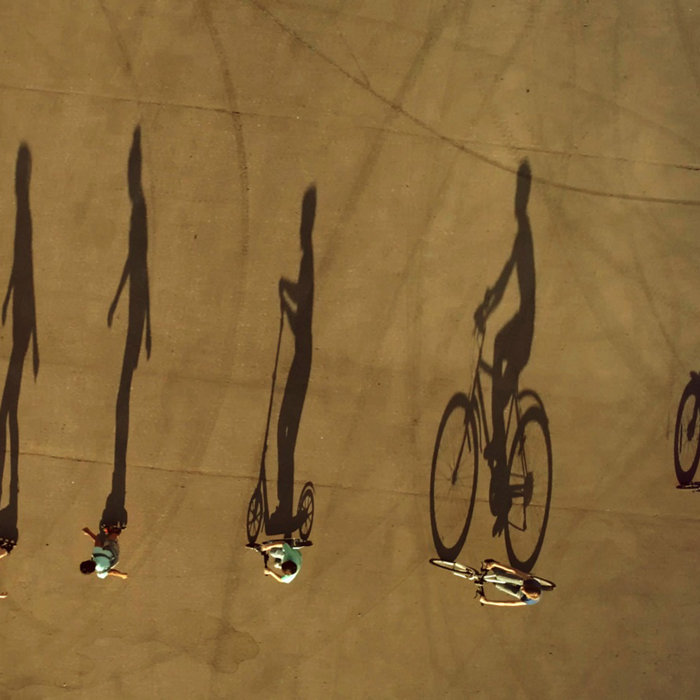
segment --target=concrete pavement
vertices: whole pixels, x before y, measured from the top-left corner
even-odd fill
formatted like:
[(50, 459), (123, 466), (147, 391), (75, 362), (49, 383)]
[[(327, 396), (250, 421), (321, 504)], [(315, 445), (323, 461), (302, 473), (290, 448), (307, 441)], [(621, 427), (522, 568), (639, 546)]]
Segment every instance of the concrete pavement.
[[(676, 488), (671, 445), (679, 397), (698, 356), (700, 332), (697, 3), (507, 3), (224, 0), (18, 3), (0, 4), (0, 212), (0, 284), (9, 283), (18, 249), (25, 274), (31, 262), (39, 367), (34, 379), (30, 340), (20, 377), (8, 371), (4, 386), (19, 387), (15, 414), (7, 413), (1, 508), (10, 507), (15, 473), (18, 545), (0, 564), (5, 649), (0, 675), (1, 695), (13, 698), (293, 697), (696, 697), (700, 494)], [(514, 215), (517, 168), (525, 158), (532, 169), (529, 215), (536, 285), (534, 339), (519, 384), (538, 390), (546, 409), (552, 441), (553, 485), (549, 519), (535, 571), (557, 582), (557, 590), (531, 610), (480, 609), (470, 586), (427, 565), (435, 550), (430, 524), (430, 466), (440, 417), (452, 393), (467, 390), (474, 361), (473, 313), (511, 255), (518, 224)], [(302, 198), (311, 185), (318, 192), (312, 234), (314, 269), (312, 365), (294, 448), (294, 504), (307, 480), (316, 488), (312, 542), (298, 580), (284, 587), (262, 577), (260, 561), (245, 548), (247, 506), (258, 481), (280, 318), (279, 278), (299, 279)], [(112, 484), (119, 392), (125, 360), (140, 348), (129, 384), (125, 502), (129, 523), (120, 540), (125, 581), (81, 576), (77, 565), (91, 550), (80, 528), (96, 527)], [(152, 347), (149, 359), (134, 326), (147, 301), (126, 284), (109, 328), (107, 315), (134, 243), (134, 206), (129, 194), (128, 157), (137, 125), (141, 131), (141, 162), (147, 266)], [(503, 538), (492, 537), (487, 465), (481, 461), (473, 518), (458, 560), (508, 559)], [(268, 493), (274, 508), (277, 482), (277, 423), (295, 350), (294, 333), (284, 320), (267, 455)], [(11, 369), (26, 317), (11, 304), (0, 334), (0, 367)], [(28, 179), (31, 255), (14, 185), (20, 144), (32, 154)], [(515, 277), (487, 328), (486, 354), (519, 303)], [(28, 285), (13, 291), (27, 309)]]

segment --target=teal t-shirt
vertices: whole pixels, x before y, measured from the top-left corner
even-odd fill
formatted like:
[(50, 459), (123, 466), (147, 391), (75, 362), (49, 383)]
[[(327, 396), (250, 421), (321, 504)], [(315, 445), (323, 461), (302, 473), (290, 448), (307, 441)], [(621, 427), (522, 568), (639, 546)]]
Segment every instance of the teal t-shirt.
[(301, 569), (302, 561), (301, 553), (286, 543), (282, 543), (283, 557), (282, 562), (291, 561), (295, 563), (297, 567), (295, 574), (282, 574), (282, 582), (289, 583), (297, 576)]
[(96, 566), (96, 576), (103, 579), (107, 577), (109, 570), (115, 566), (118, 560), (118, 550), (113, 544), (108, 541), (104, 546), (95, 546), (92, 551), (92, 558), (95, 562)]

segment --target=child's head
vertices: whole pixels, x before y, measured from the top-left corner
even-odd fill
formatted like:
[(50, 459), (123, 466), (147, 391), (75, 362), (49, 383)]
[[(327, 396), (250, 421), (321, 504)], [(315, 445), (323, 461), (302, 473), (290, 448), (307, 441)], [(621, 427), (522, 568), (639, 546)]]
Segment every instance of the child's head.
[(541, 586), (538, 581), (532, 578), (528, 578), (523, 582), (522, 589), (525, 594), (528, 598), (535, 599), (539, 598), (541, 593)]
[(286, 561), (282, 563), (281, 568), (285, 575), (292, 575), (296, 573), (297, 569), (297, 565), (292, 561)]
[(87, 560), (80, 563), (80, 571), (84, 574), (90, 574), (94, 572), (96, 567), (96, 564), (94, 560)]

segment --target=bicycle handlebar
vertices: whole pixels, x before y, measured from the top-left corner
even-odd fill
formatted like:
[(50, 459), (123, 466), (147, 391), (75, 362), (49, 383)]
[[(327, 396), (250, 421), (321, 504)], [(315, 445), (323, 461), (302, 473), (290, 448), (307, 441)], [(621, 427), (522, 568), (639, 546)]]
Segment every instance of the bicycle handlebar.
[(475, 325), (473, 333), (474, 336), (477, 340), (477, 358), (475, 371), (478, 371), (478, 368), (484, 366), (490, 372), (492, 367), (483, 361), (483, 350), (485, 339), (485, 327), (480, 328), (478, 325)]
[(492, 290), (487, 287), (485, 292), (483, 301), (478, 306), (474, 313), (474, 318), (475, 324), (478, 330), (483, 333), (485, 329), (485, 324), (491, 310), (490, 308), (492, 299), (493, 297)]

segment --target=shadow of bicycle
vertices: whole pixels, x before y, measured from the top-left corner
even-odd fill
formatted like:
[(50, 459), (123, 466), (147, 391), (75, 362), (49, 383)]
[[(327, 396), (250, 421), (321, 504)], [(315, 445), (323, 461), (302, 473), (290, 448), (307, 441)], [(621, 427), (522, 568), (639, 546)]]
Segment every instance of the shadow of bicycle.
[[(493, 537), (504, 533), (510, 563), (519, 569), (530, 571), (541, 551), (548, 520), (552, 490), (552, 450), (548, 419), (542, 401), (536, 391), (518, 389), (520, 375), (529, 360), (534, 331), (535, 307), (535, 262), (532, 235), (527, 208), (531, 183), (529, 162), (523, 160), (517, 172), (515, 199), (516, 236), (509, 256), (474, 316), (480, 341), (473, 383), (468, 394), (459, 392), (449, 402), (440, 421), (431, 463), (430, 504), (431, 529), (436, 550), (442, 559), (454, 560), (464, 546), (474, 512), (480, 456), (489, 464), (489, 507), (494, 518)], [(486, 320), (500, 304), (509, 282), (513, 278), (517, 280), (519, 305), (513, 316), (495, 333), (491, 364), (482, 358)], [(489, 375), (491, 383), (490, 422), (481, 381), (481, 375)]]

